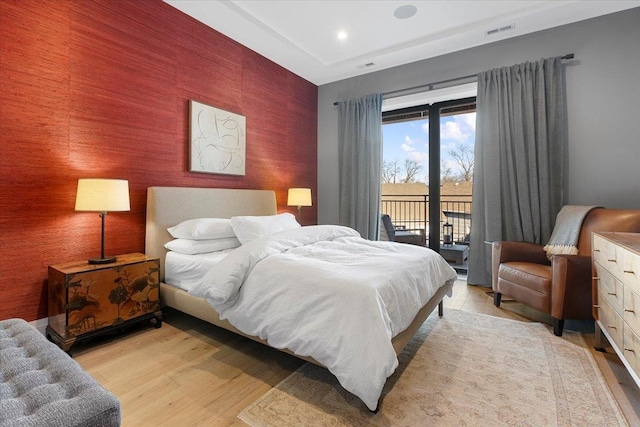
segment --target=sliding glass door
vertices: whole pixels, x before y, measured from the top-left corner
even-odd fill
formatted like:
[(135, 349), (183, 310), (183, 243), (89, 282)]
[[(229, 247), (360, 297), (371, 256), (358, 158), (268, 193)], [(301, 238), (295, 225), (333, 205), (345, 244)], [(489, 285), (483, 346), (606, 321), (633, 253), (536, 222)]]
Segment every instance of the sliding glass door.
[(383, 112), (383, 130), (382, 213), (389, 214), (395, 226), (410, 229), (423, 229), (428, 238), (428, 246), (439, 252), (443, 239), (443, 226), (447, 224), (447, 243), (466, 244), (470, 241), (471, 184), (473, 179), (473, 155), (475, 139), (475, 97), (473, 97)]

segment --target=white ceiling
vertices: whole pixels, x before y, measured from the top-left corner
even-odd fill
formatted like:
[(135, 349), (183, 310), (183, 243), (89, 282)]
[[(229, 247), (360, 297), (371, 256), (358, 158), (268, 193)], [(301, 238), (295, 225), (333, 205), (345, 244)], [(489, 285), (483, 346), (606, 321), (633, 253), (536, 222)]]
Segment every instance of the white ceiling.
[[(319, 85), (496, 41), (635, 7), (640, 7), (640, 0), (617, 1), (579, 0), (546, 0), (542, 1), (514, 0), (470, 0), (382, 0), (378, 1), (316, 0), (164, 0), (169, 4), (311, 82)], [(407, 19), (394, 18), (394, 10), (403, 5), (414, 5), (417, 9), (415, 16)], [(487, 36), (487, 31), (510, 26), (514, 28)], [(338, 40), (337, 33), (342, 30), (348, 33), (346, 40)]]

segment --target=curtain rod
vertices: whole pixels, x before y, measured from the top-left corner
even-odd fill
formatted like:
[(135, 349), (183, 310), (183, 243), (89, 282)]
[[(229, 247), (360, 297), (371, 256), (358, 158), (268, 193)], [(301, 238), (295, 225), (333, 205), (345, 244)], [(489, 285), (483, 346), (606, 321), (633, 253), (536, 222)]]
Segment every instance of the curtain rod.
[[(476, 77), (478, 73), (444, 80), (420, 85), (407, 88), (403, 89), (400, 89), (382, 93), (383, 97), (394, 94), (398, 93), (414, 91), (415, 90), (425, 88), (429, 91), (433, 90), (433, 86), (459, 81), (466, 80)], [(563, 60), (569, 60), (574, 58), (574, 53), (570, 53), (560, 57)], [(336, 106), (340, 103), (337, 101), (332, 104)]]

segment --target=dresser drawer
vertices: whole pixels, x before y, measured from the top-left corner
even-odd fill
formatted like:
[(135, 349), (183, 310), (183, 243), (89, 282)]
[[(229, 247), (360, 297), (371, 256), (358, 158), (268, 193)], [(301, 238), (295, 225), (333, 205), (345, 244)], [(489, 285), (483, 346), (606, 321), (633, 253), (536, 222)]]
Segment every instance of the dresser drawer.
[(636, 294), (640, 295), (640, 255), (636, 254), (624, 248), (618, 248), (617, 255), (620, 272), (619, 279), (628, 287), (633, 290)]
[(625, 288), (624, 293), (624, 303), (623, 320), (638, 334), (640, 334), (640, 296), (639, 296), (627, 288)]
[(598, 318), (601, 325), (602, 329), (606, 331), (614, 341), (613, 344), (622, 349), (623, 337), (623, 322), (622, 317), (620, 317), (606, 301), (599, 302), (598, 314)]
[(621, 317), (623, 314), (623, 306), (624, 288), (622, 284), (610, 273), (598, 263), (594, 263), (594, 266), (598, 282), (598, 302), (602, 301), (604, 299)]
[(596, 262), (613, 274), (614, 276), (618, 276), (619, 269), (616, 256), (616, 252), (617, 248), (615, 244), (601, 237), (597, 234), (593, 234), (593, 261)]
[(624, 334), (624, 346), (622, 347), (624, 356), (627, 361), (631, 366), (636, 374), (636, 375), (640, 374), (640, 338), (632, 329), (625, 325)]

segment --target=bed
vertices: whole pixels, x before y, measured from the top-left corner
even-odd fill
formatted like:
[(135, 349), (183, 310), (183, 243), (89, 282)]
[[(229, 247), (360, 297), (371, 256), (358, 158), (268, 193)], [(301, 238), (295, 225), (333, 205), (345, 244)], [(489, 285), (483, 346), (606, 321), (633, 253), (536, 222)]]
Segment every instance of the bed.
[[(176, 187), (149, 187), (147, 194), (146, 231), (146, 254), (160, 258), (161, 301), (165, 305), (221, 327), (321, 366), (329, 366), (345, 388), (360, 397), (371, 411), (377, 408), (381, 386), (365, 386), (363, 391), (348, 384), (332, 369), (333, 365), (316, 360), (313, 354), (299, 354), (289, 349), (272, 345), (266, 340), (238, 329), (226, 319), (221, 319), (219, 314), (205, 298), (197, 297), (184, 290), (165, 282), (165, 258), (168, 251), (164, 246), (173, 239), (167, 229), (187, 220), (198, 218), (230, 218), (240, 216), (268, 216), (277, 214), (275, 192), (266, 190), (248, 190)], [(394, 336), (391, 341), (394, 354), (399, 354), (433, 310), (438, 306), (439, 316), (443, 315), (442, 301), (445, 296), (450, 295), (456, 272), (444, 262), (445, 267), (437, 268), (450, 269), (445, 272), (447, 278), (437, 285), (425, 304), (419, 310), (408, 326)], [(402, 245), (388, 242), (371, 242), (371, 244), (388, 245)], [(426, 251), (423, 247), (410, 250)], [(316, 226), (321, 231), (325, 231), (324, 226)], [(386, 371), (384, 379), (391, 374)], [(337, 240), (348, 240), (349, 236)], [(306, 229), (315, 227), (300, 227)], [(371, 387), (377, 390), (370, 391)]]

